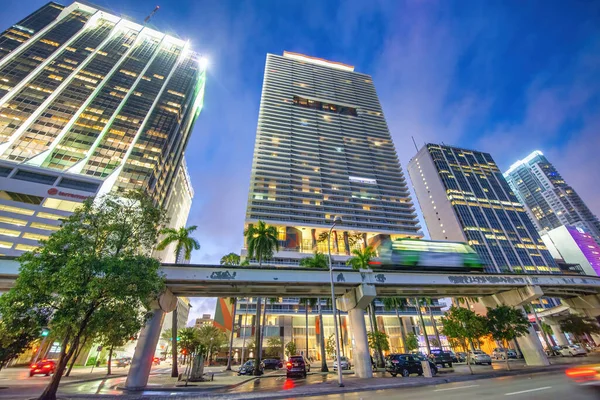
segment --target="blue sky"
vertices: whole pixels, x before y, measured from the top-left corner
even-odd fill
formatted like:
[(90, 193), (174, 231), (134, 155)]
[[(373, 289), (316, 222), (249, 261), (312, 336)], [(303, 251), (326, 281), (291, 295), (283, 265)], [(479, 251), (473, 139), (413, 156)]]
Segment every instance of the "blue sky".
[[(188, 165), (196, 195), (188, 223), (198, 226), (198, 238), (203, 248), (192, 257), (195, 263), (217, 262), (224, 253), (240, 251), (265, 58), (267, 53), (281, 54), (288, 50), (354, 65), (356, 71), (372, 75), (402, 164), (406, 164), (415, 152), (411, 135), (420, 146), (425, 142), (441, 142), (490, 152), (503, 170), (535, 149), (542, 150), (596, 214), (600, 214), (600, 2), (591, 0), (499, 1), (462, 0), (418, 1), (345, 1), (289, 0), (219, 1), (183, 0), (171, 1), (97, 0), (96, 4), (141, 21), (158, 4), (162, 7), (152, 21), (157, 28), (190, 40), (195, 50), (206, 55), (210, 60), (204, 109), (197, 122), (187, 150)], [(46, 2), (4, 0), (0, 21), (2, 30)], [(213, 301), (196, 299), (194, 303), (194, 314), (214, 311)]]

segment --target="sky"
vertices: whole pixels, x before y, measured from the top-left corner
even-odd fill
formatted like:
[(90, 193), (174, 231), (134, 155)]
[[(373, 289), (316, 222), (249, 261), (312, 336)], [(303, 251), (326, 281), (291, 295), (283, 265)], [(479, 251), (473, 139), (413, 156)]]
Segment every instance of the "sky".
[[(402, 166), (416, 153), (411, 135), (419, 147), (429, 141), (490, 152), (502, 170), (534, 150), (541, 150), (597, 216), (600, 210), (600, 0), (508, 0), (370, 1), (266, 0), (241, 1), (187, 0), (98, 0), (93, 3), (141, 22), (158, 4), (161, 8), (151, 21), (156, 29), (190, 40), (193, 49), (209, 58), (204, 108), (197, 121), (187, 149), (187, 160), (195, 195), (187, 225), (198, 225), (197, 237), (202, 247), (192, 256), (192, 263), (217, 263), (223, 254), (240, 252), (266, 53), (281, 54), (286, 50), (353, 65), (358, 72), (372, 75)], [(3, 0), (0, 29), (7, 28), (46, 2), (39, 0)], [(214, 313), (214, 299), (193, 299), (190, 320), (203, 313)]]

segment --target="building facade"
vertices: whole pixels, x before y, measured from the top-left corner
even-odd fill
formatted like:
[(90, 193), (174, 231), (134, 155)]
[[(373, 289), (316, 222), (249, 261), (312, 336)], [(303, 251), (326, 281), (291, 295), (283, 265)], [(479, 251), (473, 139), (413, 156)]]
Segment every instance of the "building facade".
[(542, 233), (542, 239), (548, 248), (554, 258), (563, 260), (567, 263), (574, 264), (578, 264), (586, 275), (600, 276), (600, 247), (591, 234), (585, 231), (581, 227), (563, 226)]
[(487, 272), (544, 273), (558, 273), (559, 269), (520, 202), (512, 191), (490, 154), (443, 145), (426, 144), (408, 164), (408, 171), (431, 238), (435, 240), (446, 240), (467, 242), (475, 249), (485, 264)]
[(514, 163), (504, 174), (512, 190), (520, 201), (524, 204), (532, 221), (537, 225), (539, 231), (548, 231), (566, 225), (580, 228), (592, 235), (596, 241), (600, 244), (600, 221), (590, 210), (572, 187), (567, 184), (555, 168), (540, 151), (534, 151), (525, 158)]
[[(165, 206), (178, 175), (190, 132), (203, 103), (205, 67), (200, 56), (190, 50), (189, 43), (89, 5), (77, 2), (64, 6), (51, 2), (4, 31), (0, 36), (0, 174), (7, 184), (0, 200), (0, 239), (3, 255), (17, 255), (36, 245), (26, 242), (35, 235), (47, 235), (57, 223), (56, 217), (47, 215), (49, 210), (72, 211), (74, 202), (113, 191), (121, 192), (133, 189), (146, 190), (160, 206)], [(41, 233), (39, 223), (48, 225)]]
[(332, 252), (337, 263), (345, 261), (353, 250), (369, 245), (376, 247), (379, 242), (389, 237), (422, 237), (412, 202), (371, 76), (356, 72), (352, 66), (293, 53), (285, 52), (283, 56), (267, 54), (245, 225), (247, 226), (260, 220), (277, 228), (280, 250), (270, 262), (292, 264), (316, 251), (327, 253), (327, 234), (335, 216), (340, 215), (343, 220), (332, 233)]
[(212, 314), (203, 314), (201, 318), (197, 318), (194, 325), (197, 329), (203, 326), (213, 326), (214, 321), (211, 315)]

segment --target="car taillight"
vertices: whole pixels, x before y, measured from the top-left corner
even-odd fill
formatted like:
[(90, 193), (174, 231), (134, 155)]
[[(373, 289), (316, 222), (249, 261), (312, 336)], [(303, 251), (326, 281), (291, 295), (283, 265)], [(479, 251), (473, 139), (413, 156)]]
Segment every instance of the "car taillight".
[(49, 364), (47, 364), (42, 367), (45, 368), (48, 369), (46, 368), (51, 368), (51, 365)]
[(287, 362), (286, 365), (289, 369), (292, 365), (292, 363), (291, 362)]
[(36, 364), (31, 364), (30, 368), (33, 369), (35, 369), (37, 367)]
[(379, 261), (369, 261), (368, 264), (371, 265), (380, 265), (383, 264)]

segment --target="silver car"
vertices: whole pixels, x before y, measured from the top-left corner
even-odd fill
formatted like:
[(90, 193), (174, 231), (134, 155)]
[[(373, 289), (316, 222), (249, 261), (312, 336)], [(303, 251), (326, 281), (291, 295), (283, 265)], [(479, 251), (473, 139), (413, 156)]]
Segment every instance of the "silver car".
[[(351, 368), (351, 364), (349, 360), (346, 357), (342, 356), (341, 358), (340, 356), (340, 361), (341, 369), (344, 370), (350, 370)], [(333, 367), (334, 371), (337, 370), (338, 366), (338, 362), (336, 359), (333, 364)]]
[(560, 348), (559, 352), (561, 356), (583, 356), (587, 355), (587, 354), (586, 350), (581, 347), (577, 345), (564, 345)]
[(470, 357), (472, 362), (477, 365), (482, 364), (486, 364), (491, 365), (492, 361), (491, 357), (487, 354), (480, 350), (469, 351)]

